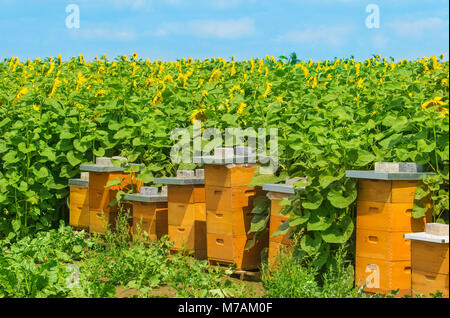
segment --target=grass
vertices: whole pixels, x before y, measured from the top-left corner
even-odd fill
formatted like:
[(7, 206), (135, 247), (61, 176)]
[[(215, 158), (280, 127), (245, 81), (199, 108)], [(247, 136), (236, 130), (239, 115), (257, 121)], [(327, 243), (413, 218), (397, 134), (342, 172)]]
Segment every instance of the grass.
[[(246, 297), (296, 298), (394, 297), (395, 293), (388, 295), (367, 295), (353, 287), (353, 267), (347, 255), (348, 247), (342, 246), (337, 251), (332, 264), (319, 271), (313, 266), (307, 266), (302, 258), (295, 257), (295, 254), (281, 253), (276, 265), (269, 267), (266, 259), (262, 264), (262, 282), (245, 282), (229, 277), (233, 271), (232, 267), (210, 266), (207, 261), (197, 260), (185, 253), (170, 254), (171, 243), (166, 236), (157, 242), (151, 242), (145, 232), (137, 233), (144, 239), (138, 240), (131, 236), (128, 226), (128, 216), (125, 212), (119, 219), (115, 229), (108, 230), (105, 236), (89, 236), (83, 231), (75, 231), (62, 223), (58, 229), (38, 233), (33, 237), (28, 236), (16, 241), (0, 240), (0, 298), (6, 297), (13, 298), (65, 297), (90, 298), (125, 297), (185, 297), (190, 298), (231, 297), (235, 298)], [(442, 294), (436, 293), (431, 297), (440, 297)]]

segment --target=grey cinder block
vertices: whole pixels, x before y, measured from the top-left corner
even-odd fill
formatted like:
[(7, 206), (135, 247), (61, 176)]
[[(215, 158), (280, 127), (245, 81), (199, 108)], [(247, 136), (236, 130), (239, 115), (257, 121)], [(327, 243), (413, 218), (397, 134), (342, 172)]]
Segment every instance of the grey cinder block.
[(426, 226), (426, 233), (429, 234), (439, 236), (449, 236), (449, 225), (445, 224), (435, 223), (427, 223)]
[(397, 173), (398, 172), (409, 172), (413, 173), (418, 172), (422, 172), (423, 170), (423, 166), (415, 163), (405, 162), (375, 162), (375, 167), (374, 171), (377, 172)]

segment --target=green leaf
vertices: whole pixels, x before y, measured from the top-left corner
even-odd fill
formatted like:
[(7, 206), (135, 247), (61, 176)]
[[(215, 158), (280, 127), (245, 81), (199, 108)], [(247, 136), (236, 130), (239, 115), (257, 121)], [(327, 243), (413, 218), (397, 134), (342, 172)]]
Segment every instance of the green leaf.
[(324, 199), (321, 193), (317, 191), (313, 193), (308, 193), (306, 199), (302, 200), (301, 203), (302, 207), (309, 210), (314, 210), (320, 207)]
[(272, 238), (281, 235), (283, 235), (289, 232), (290, 228), (289, 220), (287, 220), (281, 224), (278, 228), (271, 236)]
[(95, 156), (99, 157), (103, 157), (105, 154), (105, 149), (101, 148), (99, 148), (93, 151), (93, 152)]
[(104, 187), (106, 188), (118, 185), (121, 185), (122, 181), (123, 183), (124, 178), (120, 179), (117, 177), (116, 177), (112, 180), (107, 182), (107, 183)]
[(21, 227), (21, 223), (20, 219), (16, 219), (12, 220), (11, 224), (14, 231), (15, 232), (17, 233), (20, 229)]
[(324, 175), (320, 175), (319, 178), (319, 183), (322, 188), (326, 188), (333, 182), (337, 180), (338, 180), (338, 178), (333, 176)]
[(331, 216), (332, 207), (328, 204), (325, 205), (316, 210), (312, 212), (307, 224), (307, 230), (310, 231), (323, 231), (327, 229), (332, 225), (333, 221), (332, 217)]
[(322, 243), (322, 239), (320, 233), (316, 232), (317, 233), (314, 233), (312, 238), (309, 234), (305, 234), (302, 238), (300, 242), (300, 245), (303, 250), (307, 252), (308, 255), (313, 255), (317, 253)]
[(80, 152), (86, 152), (88, 148), (86, 145), (82, 145), (80, 142), (80, 140), (76, 139), (75, 139), (73, 143), (75, 149)]
[(78, 165), (83, 161), (75, 156), (73, 151), (69, 151), (66, 157), (71, 166), (73, 166), (73, 167)]
[(321, 244), (320, 248), (318, 252), (315, 256), (313, 261), (312, 264), (315, 268), (319, 269), (326, 263), (329, 258), (330, 254), (330, 248), (329, 244)]
[(342, 244), (346, 242), (351, 236), (353, 232), (354, 226), (352, 219), (349, 215), (344, 215), (341, 219), (336, 222), (338, 223), (333, 223), (328, 229), (322, 232), (322, 239), (329, 243), (337, 243)]
[(412, 213), (413, 218), (419, 218), (424, 217), (429, 208), (427, 205), (420, 201), (415, 201), (417, 202), (414, 202)]
[(250, 187), (261, 186), (264, 184), (272, 184), (277, 183), (282, 180), (278, 177), (272, 174), (259, 174), (255, 173), (252, 178), (251, 182), (247, 185)]
[(267, 214), (268, 215), (261, 214), (257, 214), (252, 217), (250, 229), (248, 232), (248, 234), (255, 232), (259, 232), (266, 228), (268, 222), (270, 218), (271, 217)]
[(359, 167), (366, 166), (375, 160), (376, 156), (369, 152), (365, 150), (358, 150), (358, 158), (355, 164), (355, 165)]
[(305, 223), (309, 220), (311, 213), (309, 210), (303, 210), (303, 214), (299, 216), (300, 215), (293, 214), (291, 213), (289, 221), (290, 226), (294, 227)]
[(414, 199), (417, 200), (421, 200), (430, 194), (431, 191), (427, 188), (425, 184), (421, 184), (416, 188), (415, 195)]
[(417, 143), (417, 150), (421, 153), (428, 153), (433, 151), (436, 147), (435, 143), (433, 142), (427, 141), (429, 140), (420, 139)]
[(340, 187), (331, 189), (328, 193), (327, 198), (332, 205), (337, 208), (342, 209), (346, 208), (356, 200), (357, 196), (356, 181), (350, 178), (346, 184), (345, 188)]
[(40, 155), (46, 157), (51, 161), (55, 161), (56, 159), (56, 154), (54, 150), (48, 147), (44, 149), (40, 152)]

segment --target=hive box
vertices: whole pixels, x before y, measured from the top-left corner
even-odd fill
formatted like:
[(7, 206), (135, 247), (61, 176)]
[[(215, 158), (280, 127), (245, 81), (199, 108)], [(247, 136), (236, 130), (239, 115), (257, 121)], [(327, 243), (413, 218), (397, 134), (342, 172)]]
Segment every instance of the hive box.
[(81, 179), (69, 179), (70, 194), (69, 201), (69, 225), (76, 229), (82, 229), (89, 230), (89, 194), (88, 196), (89, 188), (89, 181)]
[[(81, 165), (79, 170), (89, 172), (89, 232), (100, 234), (105, 234), (108, 228), (116, 223), (118, 209), (117, 205), (111, 205), (112, 202), (119, 190), (127, 190), (131, 188), (131, 185), (134, 185), (136, 191), (140, 191), (140, 187), (142, 186), (142, 182), (138, 181), (134, 176), (124, 172), (125, 169), (107, 165), (87, 164)], [(105, 188), (108, 182), (115, 180), (117, 178), (121, 180), (121, 184)]]
[(427, 197), (422, 202), (429, 207), (424, 217), (417, 219), (413, 218), (412, 213), (414, 202), (415, 192), (418, 186), (422, 184), (422, 179), (433, 174), (421, 172), (420, 166), (408, 163), (376, 163), (376, 171), (346, 171), (346, 177), (358, 178), (358, 189), (356, 219), (356, 257), (355, 280), (357, 287), (367, 282), (364, 291), (372, 293), (389, 293), (393, 290), (400, 289), (400, 295), (411, 293), (411, 261), (410, 242), (403, 237), (405, 233), (423, 231), (427, 221), (431, 220), (431, 205)]
[(147, 233), (151, 241), (155, 242), (163, 236), (168, 234), (168, 214), (167, 197), (158, 193), (150, 195), (134, 194), (128, 194), (123, 197), (123, 199), (131, 202), (132, 206), (132, 213), (133, 217), (132, 230), (133, 235), (138, 235), (137, 239), (142, 241), (143, 237), (139, 235), (140, 231), (139, 230), (143, 231)]
[(206, 220), (205, 193), (203, 173), (198, 168), (196, 172), (183, 170), (177, 172), (177, 178), (155, 178), (154, 182), (160, 184), (166, 184), (168, 195), (168, 233), (170, 241), (174, 243), (171, 251), (179, 251), (183, 250), (192, 251), (197, 259), (206, 259), (207, 248), (206, 239)]
[[(411, 256), (412, 278), (412, 295), (421, 294), (428, 296), (437, 292), (438, 290), (442, 292), (443, 297), (449, 297), (449, 235), (435, 235), (424, 232), (419, 233), (411, 233), (405, 234), (405, 238), (411, 241)], [(434, 232), (434, 225), (430, 225), (430, 232)], [(427, 223), (427, 231), (429, 226)]]

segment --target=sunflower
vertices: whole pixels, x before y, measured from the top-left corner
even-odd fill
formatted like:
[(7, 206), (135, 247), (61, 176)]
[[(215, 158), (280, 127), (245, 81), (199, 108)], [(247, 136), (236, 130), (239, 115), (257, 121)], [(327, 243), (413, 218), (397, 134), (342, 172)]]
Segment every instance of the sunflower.
[(201, 121), (202, 123), (206, 121), (207, 119), (206, 114), (204, 109), (196, 109), (198, 110), (194, 110), (194, 111), (190, 117), (190, 118), (192, 121), (193, 122), (197, 120), (197, 121)]
[(138, 55), (137, 53), (133, 53), (132, 56), (133, 60), (137, 59)]
[(448, 104), (440, 100), (444, 97), (435, 97), (435, 98), (426, 102), (422, 104), (422, 110), (424, 110), (430, 107), (436, 106), (440, 106)]
[[(433, 99), (428, 101), (423, 104), (422, 105), (422, 110), (424, 110), (430, 107), (447, 105), (449, 103), (443, 102), (441, 99), (444, 97), (436, 97)], [(439, 116), (438, 114), (437, 118), (444, 118), (447, 114), (448, 116), (448, 109), (446, 108), (440, 107), (435, 111), (439, 112)]]

